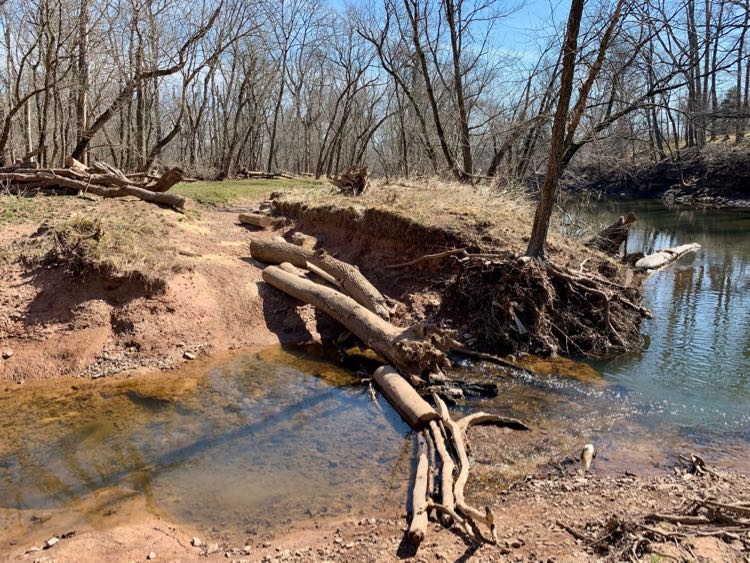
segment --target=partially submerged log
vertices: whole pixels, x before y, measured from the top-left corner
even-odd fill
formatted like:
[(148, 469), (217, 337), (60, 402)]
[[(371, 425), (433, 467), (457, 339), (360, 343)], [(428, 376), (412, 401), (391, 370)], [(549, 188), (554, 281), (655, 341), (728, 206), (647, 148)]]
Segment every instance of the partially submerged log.
[(601, 230), (595, 235), (585, 242), (587, 245), (598, 249), (609, 254), (614, 255), (618, 253), (621, 246), (627, 239), (630, 228), (637, 218), (633, 212), (629, 212), (627, 215), (619, 217), (615, 222)]
[(635, 263), (636, 270), (653, 270), (662, 268), (677, 260), (681, 257), (690, 252), (698, 251), (701, 247), (700, 244), (694, 243), (687, 244), (663, 249), (640, 259)]
[(249, 225), (261, 228), (267, 228), (273, 224), (273, 220), (270, 216), (256, 213), (241, 213), (238, 218), (239, 222), (243, 224)]
[(288, 262), (299, 268), (309, 269), (308, 264), (315, 266), (333, 277), (336, 283), (340, 285), (343, 290), (358, 303), (366, 307), (384, 319), (388, 319), (390, 315), (384, 297), (360, 272), (358, 268), (332, 257), (323, 250), (316, 251), (282, 241), (258, 239), (252, 239), (250, 248), (251, 254), (254, 259), (271, 264), (279, 264), (283, 262)]
[[(355, 301), (351, 298), (335, 290), (289, 273), (276, 266), (269, 266), (263, 270), (263, 279), (272, 286), (297, 299), (314, 306), (337, 321), (382, 357), (398, 368), (400, 372), (414, 384), (419, 384), (423, 382), (422, 378), (449, 365), (446, 355), (432, 343), (420, 336), (415, 328), (402, 328), (394, 326)], [(290, 260), (293, 265), (298, 266)]]
[(421, 430), (431, 422), (441, 419), (439, 415), (392, 366), (382, 366), (374, 372), (373, 380), (382, 393), (410, 427), (415, 430)]

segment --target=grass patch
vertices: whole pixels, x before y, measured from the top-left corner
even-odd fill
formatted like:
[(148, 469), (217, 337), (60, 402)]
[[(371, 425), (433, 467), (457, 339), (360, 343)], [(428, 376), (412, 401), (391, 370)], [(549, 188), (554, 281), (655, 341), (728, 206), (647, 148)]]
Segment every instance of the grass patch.
[(280, 178), (271, 180), (262, 179), (213, 181), (202, 181), (178, 184), (170, 191), (192, 199), (201, 205), (212, 206), (221, 206), (242, 201), (255, 201), (267, 198), (274, 191), (293, 188), (307, 188), (328, 185), (324, 181), (311, 178), (289, 179)]
[(16, 195), (0, 195), (0, 228), (7, 225), (27, 223), (36, 223), (60, 213), (61, 209), (81, 210), (93, 203), (74, 196), (67, 196), (36, 194), (32, 196)]

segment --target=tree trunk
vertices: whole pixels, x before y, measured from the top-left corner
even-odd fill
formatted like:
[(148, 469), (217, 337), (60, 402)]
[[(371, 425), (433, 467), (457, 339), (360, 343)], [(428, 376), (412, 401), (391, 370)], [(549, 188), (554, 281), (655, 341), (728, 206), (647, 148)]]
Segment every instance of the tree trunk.
[(560, 174), (565, 142), (567, 117), (573, 84), (576, 60), (578, 35), (582, 16), (584, 0), (572, 0), (567, 26), (564, 50), (561, 80), (560, 93), (553, 125), (549, 157), (544, 181), (538, 205), (535, 214), (534, 221), (526, 255), (533, 258), (543, 259), (545, 255), (545, 245), (552, 211)]

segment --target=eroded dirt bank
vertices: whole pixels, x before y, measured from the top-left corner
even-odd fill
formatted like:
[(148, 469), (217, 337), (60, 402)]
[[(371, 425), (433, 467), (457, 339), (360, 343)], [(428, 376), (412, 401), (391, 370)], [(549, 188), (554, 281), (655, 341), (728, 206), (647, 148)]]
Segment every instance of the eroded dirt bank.
[[(359, 266), (364, 274), (394, 300), (394, 323), (447, 321), (469, 345), (504, 352), (572, 352), (561, 344), (570, 341), (595, 353), (611, 353), (610, 340), (597, 339), (601, 317), (584, 314), (583, 339), (572, 340), (566, 330), (556, 332), (534, 315), (534, 293), (488, 294), (485, 289), (503, 279), (493, 261), (506, 262), (523, 251), (530, 212), (526, 202), (468, 195), (447, 186), (428, 193), (408, 186), (376, 191), (365, 205), (318, 193), (314, 203), (303, 194), (277, 200), (276, 213), (294, 219), (294, 224), (280, 222), (277, 231), (250, 230), (235, 223), (239, 209), (209, 210), (185, 217), (138, 202), (84, 202), (68, 198), (56, 216), (94, 216), (98, 222), (18, 224), (1, 230), (3, 252), (0, 270), (0, 349), (7, 354), (0, 364), (8, 393), (15, 387), (10, 381), (63, 376), (98, 377), (173, 366), (200, 356), (242, 346), (304, 341), (338, 333), (330, 322), (266, 287), (261, 281), (261, 266), (249, 257), (249, 240), (301, 231), (318, 236), (324, 247)], [(152, 554), (159, 560), (298, 560), (490, 560), (569, 561), (661, 557), (690, 557), (721, 561), (743, 561), (747, 554), (746, 536), (677, 536), (686, 547), (675, 548), (669, 536), (644, 530), (646, 513), (683, 511), (683, 501), (694, 496), (746, 502), (747, 478), (737, 475), (689, 477), (665, 474), (636, 477), (577, 473), (571, 469), (545, 471), (509, 487), (498, 451), (519, 447), (499, 430), (478, 428), (471, 431), (478, 471), (468, 491), (469, 497), (498, 507), (500, 545), (472, 548), (459, 533), (434, 526), (417, 553), (404, 540), (404, 502), (384, 503), (383, 510), (340, 521), (324, 519), (289, 523), (289, 528), (243, 537), (216, 530), (209, 533), (169, 521), (133, 491), (113, 487), (81, 501), (90, 504), (90, 523), (73, 526), (65, 510), (0, 511), (2, 545), (7, 559), (72, 561), (91, 560), (142, 561)], [(592, 273), (627, 287), (632, 300), (639, 299), (639, 278), (608, 257), (554, 235), (550, 242), (551, 257), (561, 266)], [(461, 287), (456, 276), (469, 275), (456, 259), (425, 260), (407, 267), (402, 264), (457, 246), (472, 254), (489, 254)], [(554, 308), (575, 327), (583, 297), (540, 283), (537, 289), (549, 293)], [(639, 317), (617, 308), (623, 336), (636, 335)], [(478, 309), (467, 309), (455, 287), (479, 302)], [(492, 310), (491, 323), (479, 322), (478, 310)], [(623, 535), (613, 534), (607, 522), (623, 523)], [(31, 550), (73, 531), (48, 549)], [(193, 537), (201, 538), (201, 546), (192, 546)], [(510, 333), (505, 342), (495, 338)]]
[[(572, 240), (552, 235), (548, 249), (555, 264), (580, 272), (590, 272), (624, 286), (625, 300), (612, 299), (611, 317), (605, 318), (596, 296), (564, 279), (547, 278), (532, 266), (520, 269), (512, 260), (524, 250), (531, 209), (527, 201), (510, 196), (494, 198), (467, 188), (390, 186), (374, 190), (371, 196), (356, 201), (319, 190), (299, 190), (276, 201), (275, 212), (280, 218), (276, 230), (259, 230), (238, 225), (237, 214), (252, 205), (224, 210), (204, 209), (186, 216), (139, 201), (54, 198), (47, 220), (10, 225), (0, 229), (0, 304), (0, 378), (16, 381), (65, 375), (99, 377), (130, 370), (168, 369), (192, 358), (242, 346), (307, 341), (325, 334), (335, 336), (339, 330), (308, 307), (301, 307), (260, 281), (263, 265), (250, 258), (249, 243), (252, 237), (288, 236), (297, 229), (315, 235), (329, 252), (360, 267), (379, 289), (394, 299), (393, 323), (405, 325), (421, 322), (447, 324), (468, 344), (495, 353), (573, 354), (612, 355), (638, 344), (640, 315), (622, 302), (639, 302), (638, 277), (615, 261)], [(489, 253), (486, 260), (461, 261), (459, 255), (402, 266), (427, 254), (458, 248), (474, 254)]]
[[(196, 215), (184, 216), (143, 203), (108, 200), (83, 207), (77, 201), (60, 198), (55, 217), (99, 217), (101, 229), (115, 240), (103, 239), (99, 245), (112, 244), (102, 251), (80, 256), (80, 265), (65, 258), (55, 263), (49, 230), (61, 219), (51, 219), (47, 223), (23, 224), (1, 229), (0, 238), (5, 255), (0, 264), (0, 346), (5, 356), (0, 362), (0, 379), (18, 381), (67, 375), (99, 377), (131, 370), (167, 369), (196, 357), (248, 345), (267, 345), (298, 338), (298, 320), (287, 319), (289, 312), (279, 305), (279, 297), (266, 290), (260, 279), (260, 270), (249, 258), (250, 236), (272, 236), (268, 233), (252, 233), (236, 223), (237, 211), (204, 211)], [(81, 228), (62, 224), (59, 230)]]
[(656, 162), (643, 160), (631, 163), (602, 161), (573, 167), (566, 176), (565, 183), (572, 193), (594, 194), (599, 197), (646, 199), (662, 199), (669, 204), (715, 207), (750, 207), (750, 183), (750, 153), (745, 146), (733, 147), (723, 143), (700, 148), (689, 148), (671, 157), (665, 157)]

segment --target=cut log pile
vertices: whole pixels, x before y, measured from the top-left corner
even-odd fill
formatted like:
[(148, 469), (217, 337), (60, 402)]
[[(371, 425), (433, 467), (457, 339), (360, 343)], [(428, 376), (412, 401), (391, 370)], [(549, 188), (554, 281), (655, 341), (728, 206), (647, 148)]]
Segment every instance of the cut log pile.
[[(383, 395), (404, 420), (417, 434), (418, 447), (416, 473), (411, 493), (412, 515), (408, 531), (409, 540), (416, 546), (425, 539), (430, 515), (446, 526), (458, 526), (469, 541), (477, 543), (497, 541), (494, 517), (491, 507), (477, 508), (469, 504), (464, 495), (470, 472), (466, 433), (471, 425), (492, 424), (518, 430), (528, 429), (521, 421), (492, 414), (473, 413), (457, 421), (452, 419), (445, 403), (439, 395), (440, 390), (455, 389), (456, 383), (449, 380), (442, 371), (450, 366), (447, 351), (463, 348), (449, 334), (428, 330), (423, 326), (397, 327), (389, 322), (390, 315), (385, 298), (355, 267), (331, 256), (321, 249), (309, 249), (310, 238), (300, 233), (294, 237), (300, 246), (282, 240), (253, 239), (250, 252), (254, 259), (269, 264), (263, 271), (263, 281), (292, 297), (315, 307), (335, 320), (380, 356), (386, 364), (375, 371), (373, 381)], [(489, 536), (482, 532), (480, 525), (489, 530)]]
[(133, 196), (145, 201), (168, 206), (180, 210), (188, 209), (192, 202), (183, 196), (166, 192), (183, 179), (183, 171), (178, 168), (172, 168), (159, 177), (140, 174), (129, 176), (112, 166), (102, 162), (93, 162), (89, 167), (74, 158), (67, 158), (66, 167), (58, 168), (38, 168), (36, 163), (30, 160), (26, 160), (13, 165), (0, 168), (0, 184), (13, 193), (27, 193), (31, 191), (48, 190), (65, 193), (75, 192), (87, 193), (106, 198)]

